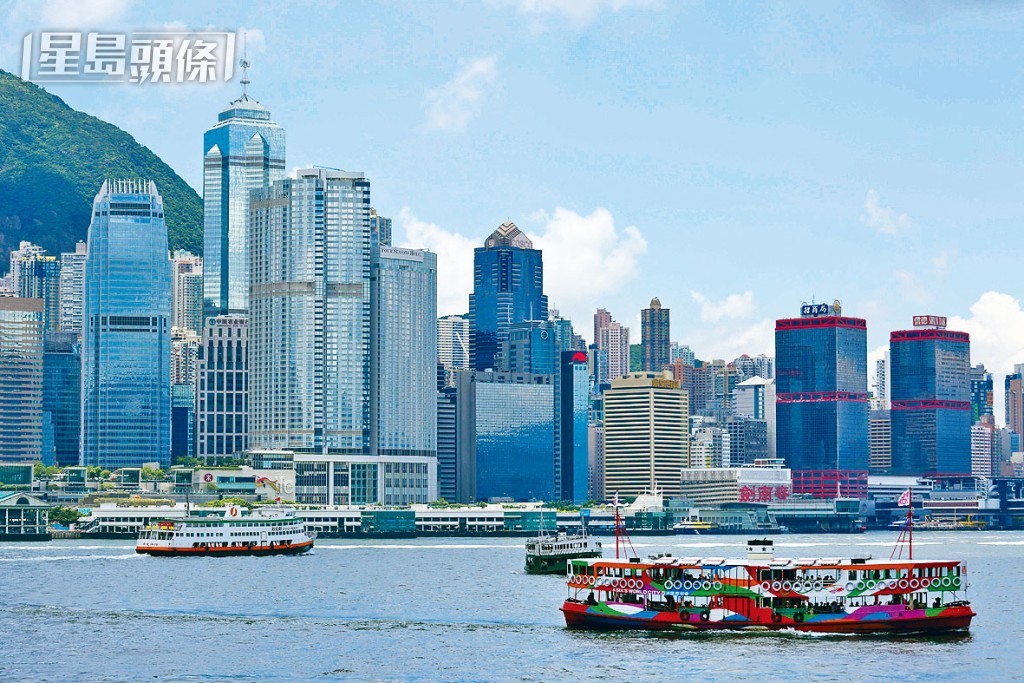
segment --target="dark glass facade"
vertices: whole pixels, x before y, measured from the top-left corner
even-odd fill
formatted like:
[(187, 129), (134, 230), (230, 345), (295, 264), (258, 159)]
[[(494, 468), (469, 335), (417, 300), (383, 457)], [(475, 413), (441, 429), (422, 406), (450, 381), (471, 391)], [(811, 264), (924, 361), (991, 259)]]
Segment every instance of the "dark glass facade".
[(43, 411), (50, 414), (50, 423), (52, 427), (55, 463), (61, 467), (79, 465), (80, 432), (81, 346), (76, 332), (47, 332), (44, 339), (43, 368)]
[(892, 473), (900, 475), (951, 474), (969, 475), (971, 471), (970, 429), (972, 421), (970, 386), (970, 347), (968, 333), (934, 329), (892, 331), (890, 339), (891, 375), (891, 405)]
[(483, 370), (496, 368), (495, 358), (507, 336), (511, 324), (532, 320), (546, 320), (548, 316), (548, 301), (543, 292), (543, 268), (541, 251), (532, 248), (532, 244), (512, 223), (506, 223), (489, 237), (485, 246), (474, 250), (474, 288), (469, 298), (470, 338), (470, 365), (472, 369)]
[(866, 320), (837, 316), (778, 319), (776, 330), (777, 452), (793, 470), (824, 471), (866, 471), (868, 467), (868, 422)]

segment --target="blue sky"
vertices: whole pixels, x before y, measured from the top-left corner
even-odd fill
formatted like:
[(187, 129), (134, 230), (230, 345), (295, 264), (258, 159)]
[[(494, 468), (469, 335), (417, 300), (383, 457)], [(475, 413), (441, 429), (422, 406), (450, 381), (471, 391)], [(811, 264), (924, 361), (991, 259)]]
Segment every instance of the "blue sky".
[[(134, 3), (121, 0), (70, 2), (0, 2), (0, 66), (18, 72), (21, 36), (42, 29), (154, 30), (167, 26), (249, 31), (252, 90), (287, 130), (289, 167), (317, 164), (367, 172), (377, 209), (395, 219), (396, 242), (439, 251), (441, 313), (465, 311), (473, 248), (503, 220), (512, 219), (543, 247), (550, 300), (589, 337), (593, 308), (606, 307), (639, 338), (639, 311), (655, 295), (672, 311), (672, 336), (706, 359), (773, 351), (774, 319), (797, 314), (800, 301), (842, 299), (846, 313), (867, 318), (872, 352), (919, 313), (945, 314), (974, 337), (973, 359), (1002, 374), (1024, 359), (1024, 315), (1019, 304), (1024, 151), (1021, 134), (1024, 55), (1024, 8), (1010, 3), (896, 2), (759, 4), (612, 0), (494, 0), (442, 3), (218, 2)], [(188, 86), (64, 85), (48, 87), (72, 105), (125, 128), (200, 190), (202, 132), (240, 88), (233, 84)]]

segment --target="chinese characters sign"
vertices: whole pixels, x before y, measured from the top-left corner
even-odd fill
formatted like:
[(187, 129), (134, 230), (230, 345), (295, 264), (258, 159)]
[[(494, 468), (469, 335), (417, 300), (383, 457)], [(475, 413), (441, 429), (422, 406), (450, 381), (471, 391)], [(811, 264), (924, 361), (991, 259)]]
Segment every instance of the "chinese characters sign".
[(739, 498), (740, 502), (757, 502), (766, 503), (786, 501), (790, 495), (790, 491), (788, 486), (780, 485), (776, 486), (762, 485), (745, 485), (740, 487), (739, 492)]
[(230, 80), (233, 76), (235, 37), (234, 32), (142, 32), (131, 34), (111, 32), (43, 31), (38, 34), (29, 33), (23, 38), (22, 78), (38, 83), (57, 82), (123, 83), (204, 83)]

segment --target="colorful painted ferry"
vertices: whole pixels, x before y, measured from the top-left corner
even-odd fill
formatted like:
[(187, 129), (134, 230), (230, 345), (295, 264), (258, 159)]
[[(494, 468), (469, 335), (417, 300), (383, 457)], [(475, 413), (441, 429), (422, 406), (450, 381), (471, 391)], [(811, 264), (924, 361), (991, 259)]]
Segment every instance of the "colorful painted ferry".
[(162, 520), (144, 528), (139, 535), (136, 547), (136, 553), (160, 556), (195, 556), (286, 555), (302, 554), (312, 549), (316, 532), (306, 532), (304, 520), (295, 516), (295, 509), (279, 507), (256, 508), (249, 514), (243, 514), (243, 508), (229, 505), (223, 517), (189, 517), (173, 520)]
[(959, 561), (845, 559), (839, 558), (775, 559), (772, 540), (749, 540), (746, 559), (653, 557), (642, 562), (639, 558), (571, 560), (567, 579), (569, 595), (562, 608), (568, 628), (659, 630), (774, 630), (785, 629), (829, 633), (884, 633), (907, 632), (930, 633), (968, 629), (975, 614), (966, 598), (966, 569)]

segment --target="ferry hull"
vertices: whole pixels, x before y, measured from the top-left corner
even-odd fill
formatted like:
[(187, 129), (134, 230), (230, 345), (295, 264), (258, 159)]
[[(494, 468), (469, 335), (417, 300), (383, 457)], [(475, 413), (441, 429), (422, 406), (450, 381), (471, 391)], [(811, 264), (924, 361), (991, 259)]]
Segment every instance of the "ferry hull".
[(163, 557), (186, 556), (206, 556), (215, 557), (238, 556), (300, 555), (313, 549), (313, 540), (302, 543), (287, 545), (240, 547), (216, 547), (196, 548), (190, 547), (184, 548), (141, 546), (136, 547), (136, 553)]
[(601, 557), (601, 551), (591, 551), (584, 553), (565, 554), (554, 556), (528, 556), (526, 561), (525, 568), (526, 573), (531, 574), (554, 574), (565, 575), (567, 561), (574, 559), (581, 559)]
[(900, 633), (939, 633), (967, 630), (975, 613), (969, 606), (952, 606), (934, 610), (879, 611), (857, 612), (837, 618), (830, 615), (821, 615), (799, 623), (788, 616), (774, 622), (769, 615), (756, 615), (752, 618), (736, 614), (721, 618), (704, 617), (699, 613), (686, 614), (685, 620), (677, 612), (650, 612), (643, 609), (635, 614), (616, 613), (614, 607), (566, 601), (562, 608), (567, 627), (573, 629), (611, 630), (692, 631), (748, 630), (757, 631), (795, 630), (806, 632), (843, 634)]

